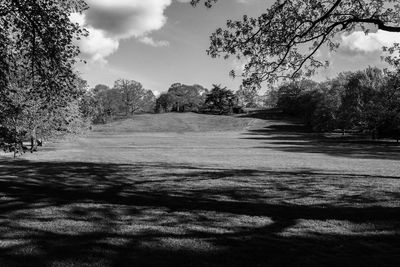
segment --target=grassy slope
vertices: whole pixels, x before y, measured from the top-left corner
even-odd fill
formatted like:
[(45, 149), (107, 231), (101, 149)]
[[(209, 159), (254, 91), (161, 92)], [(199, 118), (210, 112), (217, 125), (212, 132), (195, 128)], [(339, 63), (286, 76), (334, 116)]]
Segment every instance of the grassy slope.
[(227, 116), (207, 115), (192, 113), (167, 113), (163, 114), (149, 114), (137, 115), (130, 119), (118, 121), (105, 125), (98, 126), (95, 131), (100, 132), (116, 132), (120, 133), (143, 132), (195, 132), (218, 131), (242, 131), (251, 122), (251, 118), (238, 119), (232, 116)]
[(263, 266), (400, 266), (400, 150), (398, 146), (357, 143), (319, 138), (302, 130), (301, 126), (269, 116), (250, 116), (246, 118), (220, 117), (191, 114), (138, 115), (134, 120), (123, 121), (99, 127), (87, 137), (54, 144), (40, 154), (28, 154), (18, 160), (0, 159), (0, 266), (91, 266)]

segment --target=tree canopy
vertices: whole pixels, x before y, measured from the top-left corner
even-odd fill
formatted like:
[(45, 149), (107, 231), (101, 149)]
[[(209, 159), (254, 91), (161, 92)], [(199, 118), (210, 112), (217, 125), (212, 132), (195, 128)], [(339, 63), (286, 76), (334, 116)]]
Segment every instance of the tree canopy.
[(277, 107), (285, 113), (289, 115), (299, 117), (303, 119), (304, 123), (315, 131), (325, 132), (339, 129), (344, 133), (348, 131), (360, 133), (369, 133), (374, 138), (381, 138), (386, 137), (400, 139), (400, 99), (399, 82), (400, 76), (398, 72), (383, 71), (376, 68), (369, 68), (362, 71), (341, 73), (334, 79), (319, 83), (309, 80), (301, 80), (284, 83), (278, 88), (277, 95)]
[(105, 85), (99, 84), (86, 92), (81, 102), (81, 108), (84, 115), (89, 118), (95, 123), (104, 123), (117, 117), (126, 117), (139, 112), (154, 112), (155, 102), (156, 98), (151, 90), (148, 90), (143, 87), (141, 83), (133, 80), (119, 79), (114, 83), (113, 89)]
[[(367, 34), (371, 25), (383, 31), (400, 32), (400, 6), (396, 0), (336, 0), (332, 1), (322, 0), (277, 0), (271, 7), (266, 9), (259, 17), (252, 17), (245, 16), (240, 20), (236, 21), (228, 20), (225, 29), (219, 28), (211, 35), (211, 45), (207, 53), (213, 57), (222, 56), (226, 58), (234, 56), (247, 62), (242, 73), (244, 85), (260, 85), (263, 81), (273, 82), (280, 78), (293, 78), (298, 77), (302, 74), (311, 75), (319, 67), (326, 66), (329, 62), (324, 62), (316, 56), (317, 51), (324, 46), (336, 51), (340, 44), (334, 37), (339, 33), (361, 29)], [(209, 7), (219, 0), (191, 0), (193, 6), (201, 2)], [(386, 59), (397, 66), (399, 61), (390, 56)], [(397, 44), (387, 50), (392, 53), (400, 48)], [(230, 75), (237, 76), (233, 70)]]
[[(78, 122), (76, 118), (80, 117), (78, 102), (82, 94), (82, 84), (78, 74), (74, 71), (74, 66), (78, 59), (79, 49), (73, 41), (86, 34), (85, 30), (70, 20), (70, 13), (82, 11), (86, 8), (86, 4), (80, 0), (57, 1), (53, 0), (0, 0), (0, 124), (1, 132), (12, 139), (7, 141), (16, 143), (24, 133), (29, 133), (35, 140), (37, 131), (49, 133), (60, 131), (70, 130), (73, 124)], [(0, 138), (5, 138), (1, 133)]]
[(158, 97), (156, 105), (156, 112), (169, 112), (173, 111), (180, 112), (198, 112), (203, 104), (204, 102), (206, 93), (208, 93), (208, 90), (200, 85), (187, 85), (179, 83), (175, 83), (170, 86), (167, 93), (162, 94)]
[(237, 96), (230, 90), (226, 88), (228, 87), (223, 87), (220, 85), (213, 84), (213, 88), (211, 90), (206, 96), (205, 104), (208, 109), (212, 112), (215, 112), (219, 114), (229, 114), (233, 113), (233, 110), (236, 105), (237, 107)]

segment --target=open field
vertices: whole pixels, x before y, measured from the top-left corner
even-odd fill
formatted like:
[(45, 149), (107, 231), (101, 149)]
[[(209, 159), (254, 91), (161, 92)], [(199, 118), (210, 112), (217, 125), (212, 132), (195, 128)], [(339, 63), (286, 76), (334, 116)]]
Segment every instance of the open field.
[(49, 144), (38, 154), (26, 154), (18, 159), (0, 158), (0, 266), (167, 266), (297, 266), (400, 266), (400, 145), (385, 143), (354, 142), (343, 139), (327, 139), (304, 131), (302, 126), (271, 115), (247, 115), (231, 117), (190, 114), (161, 114), (157, 115), (138, 115), (134, 119), (97, 127), (88, 136)]

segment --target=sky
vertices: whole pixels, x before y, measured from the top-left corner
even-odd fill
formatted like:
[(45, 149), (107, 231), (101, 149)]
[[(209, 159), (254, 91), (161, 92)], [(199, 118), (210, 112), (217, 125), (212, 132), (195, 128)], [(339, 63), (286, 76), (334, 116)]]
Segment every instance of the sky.
[[(208, 56), (206, 51), (209, 46), (209, 37), (216, 29), (225, 25), (228, 19), (240, 19), (243, 15), (258, 16), (275, 1), (271, 0), (220, 0), (212, 9), (207, 9), (202, 6), (194, 8), (189, 4), (190, 0), (86, 0), (90, 8), (82, 14), (73, 14), (70, 19), (83, 25), (89, 32), (89, 36), (77, 42), (82, 52), (81, 56), (87, 63), (78, 64), (77, 68), (90, 87), (100, 84), (112, 86), (115, 80), (122, 78), (137, 81), (143, 84), (146, 89), (151, 89), (156, 95), (167, 90), (172, 83), (197, 84), (210, 88), (214, 84), (220, 84), (236, 91), (241, 83), (240, 78), (233, 79), (228, 75), (231, 69), (240, 70), (242, 64), (234, 60), (214, 59)], [(318, 53), (321, 59), (330, 61), (330, 68), (319, 70), (314, 79), (318, 81), (333, 77), (343, 71), (364, 69), (369, 66), (386, 67), (385, 63), (381, 61), (382, 46), (386, 46), (400, 41), (400, 33), (389, 33), (372, 29), (371, 33), (367, 35), (358, 31), (337, 36), (341, 44), (339, 50), (333, 53), (327, 49), (323, 49)]]

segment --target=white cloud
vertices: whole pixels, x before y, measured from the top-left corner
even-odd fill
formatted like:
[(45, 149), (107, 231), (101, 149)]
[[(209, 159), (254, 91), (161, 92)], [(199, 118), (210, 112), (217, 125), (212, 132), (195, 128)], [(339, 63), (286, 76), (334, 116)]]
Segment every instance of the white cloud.
[(85, 14), (87, 23), (95, 28), (103, 30), (111, 37), (122, 38), (138, 37), (155, 30), (158, 30), (163, 27), (167, 19), (164, 14), (164, 10), (171, 4), (172, 0), (117, 0), (86, 0), (90, 7), (90, 8)]
[(105, 62), (105, 58), (113, 53), (118, 50), (119, 46), (119, 40), (107, 37), (105, 32), (101, 30), (93, 28), (92, 26), (86, 27), (90, 33), (88, 37), (82, 40), (78, 41), (81, 51), (85, 54), (90, 56), (92, 60), (101, 62)]
[(343, 34), (341, 37), (341, 45), (342, 47), (351, 51), (369, 53), (381, 51), (383, 46), (390, 46), (396, 43), (400, 43), (400, 33), (387, 32), (385, 31), (379, 30), (375, 33), (370, 33), (366, 35), (363, 31), (356, 31), (350, 34)]
[(251, 4), (255, 2), (255, 0), (236, 0), (237, 3), (242, 4)]
[(83, 14), (75, 14), (71, 15), (71, 20), (86, 27), (89, 32), (89, 36), (78, 41), (81, 51), (94, 61), (105, 61), (108, 56), (118, 50), (120, 41), (124, 39), (135, 38), (141, 42), (154, 47), (160, 47), (169, 45), (168, 41), (156, 41), (149, 36), (149, 34), (160, 29), (165, 25), (167, 18), (164, 13), (165, 9), (172, 4), (172, 0), (86, 0), (90, 8)]
[(169, 46), (170, 43), (167, 41), (157, 41), (152, 38), (148, 36), (144, 36), (139, 39), (139, 41), (145, 44), (155, 47), (164, 47)]

